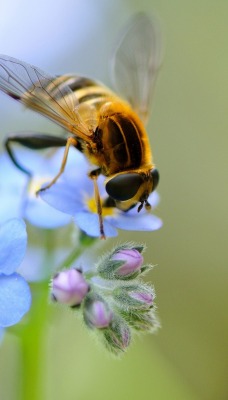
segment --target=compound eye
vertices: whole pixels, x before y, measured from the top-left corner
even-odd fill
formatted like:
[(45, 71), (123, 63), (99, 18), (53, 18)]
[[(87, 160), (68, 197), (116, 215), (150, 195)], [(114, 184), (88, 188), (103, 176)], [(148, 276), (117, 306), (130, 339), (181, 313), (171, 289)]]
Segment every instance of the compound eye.
[(116, 176), (106, 183), (106, 190), (109, 196), (118, 201), (125, 201), (130, 199), (134, 197), (142, 183), (143, 183), (143, 179), (139, 174), (135, 173), (130, 173), (126, 174), (120, 174)]
[(152, 179), (153, 185), (152, 191), (154, 191), (156, 188), (159, 182), (159, 173), (157, 169), (153, 169), (151, 172)]

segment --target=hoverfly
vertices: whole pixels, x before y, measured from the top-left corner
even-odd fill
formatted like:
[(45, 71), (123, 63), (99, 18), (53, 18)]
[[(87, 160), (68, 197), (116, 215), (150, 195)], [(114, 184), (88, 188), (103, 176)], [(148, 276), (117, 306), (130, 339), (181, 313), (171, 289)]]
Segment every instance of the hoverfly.
[[(156, 23), (140, 13), (129, 25), (122, 36), (117, 46), (111, 63), (113, 79), (116, 89), (124, 98), (120, 97), (105, 86), (91, 79), (75, 75), (65, 75), (53, 77), (34, 66), (4, 55), (0, 56), (0, 89), (7, 94), (27, 107), (47, 117), (61, 126), (70, 134), (67, 138), (41, 134), (15, 134), (8, 137), (5, 142), (6, 149), (14, 164), (22, 171), (30, 176), (31, 172), (18, 163), (12, 148), (12, 143), (18, 143), (32, 149), (40, 149), (65, 146), (65, 151), (59, 172), (49, 184), (39, 190), (45, 190), (51, 187), (63, 172), (66, 164), (69, 148), (73, 146), (82, 152), (96, 168), (88, 174), (93, 181), (101, 237), (105, 237), (102, 216), (102, 205), (115, 206), (125, 212), (138, 204), (138, 212), (144, 207), (150, 209), (148, 197), (158, 184), (159, 177), (158, 172), (153, 163), (151, 151), (145, 125), (147, 121), (150, 98), (161, 61), (160, 40)], [(102, 174), (106, 177), (105, 186), (108, 197), (103, 205), (100, 198), (97, 182), (98, 174)]]

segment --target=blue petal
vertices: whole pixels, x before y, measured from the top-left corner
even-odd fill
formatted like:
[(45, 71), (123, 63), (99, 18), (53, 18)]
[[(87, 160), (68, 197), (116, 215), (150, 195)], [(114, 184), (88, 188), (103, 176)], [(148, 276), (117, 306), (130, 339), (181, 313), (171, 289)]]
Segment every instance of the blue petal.
[(67, 185), (62, 181), (58, 181), (57, 183), (53, 185), (50, 189), (40, 192), (40, 197), (51, 206), (62, 212), (73, 215), (78, 211), (80, 211), (85, 207), (82, 200), (82, 196), (80, 196), (79, 189), (76, 193), (71, 186)]
[(121, 213), (115, 218), (111, 217), (107, 217), (108, 222), (117, 228), (125, 230), (140, 231), (151, 231), (156, 230), (161, 228), (162, 224), (162, 223), (161, 219), (149, 213), (138, 216), (126, 214)]
[[(45, 157), (44, 153), (40, 153), (32, 151), (28, 149), (22, 148), (24, 149), (18, 149), (17, 153), (17, 157), (18, 163), (23, 166), (31, 172), (32, 176), (36, 177), (36, 175), (43, 176), (50, 175), (54, 175), (58, 173), (63, 158), (64, 152), (64, 147), (57, 150), (54, 154), (49, 157)], [(3, 162), (6, 169), (12, 169), (15, 174), (19, 174), (27, 180), (26, 175), (18, 170), (12, 163), (11, 159), (7, 155), (3, 154), (0, 159), (1, 161), (1, 166)], [(67, 169), (68, 165), (72, 168), (72, 163), (75, 162), (75, 153), (73, 148), (70, 149), (66, 167)]]
[(51, 207), (40, 199), (30, 199), (27, 204), (25, 213), (25, 217), (32, 225), (43, 228), (50, 229), (56, 228), (67, 224), (71, 222), (72, 217), (61, 212)]
[(160, 197), (157, 191), (155, 191), (151, 193), (148, 199), (148, 201), (151, 205), (152, 209), (156, 207), (158, 206), (156, 205), (158, 205), (160, 201)]
[(17, 269), (22, 261), (24, 257), (26, 249), (27, 241), (26, 225), (23, 220), (19, 219), (13, 219), (8, 221), (0, 227), (0, 273), (5, 273), (3, 274), (9, 275)]
[[(46, 164), (47, 160), (44, 158), (43, 154), (39, 154), (38, 152), (32, 151), (28, 149), (22, 148), (24, 149), (18, 149), (17, 154), (17, 160), (20, 165), (24, 166), (24, 168), (29, 170), (31, 172), (32, 176), (36, 174), (42, 166)], [(13, 165), (11, 160), (9, 158), (9, 163), (13, 170), (14, 169), (14, 174), (21, 174), (27, 181), (27, 176), (23, 173), (21, 172)]]
[(0, 220), (1, 224), (5, 223), (7, 221), (12, 218), (18, 218), (22, 217), (22, 211), (21, 204), (22, 192), (23, 191), (19, 192), (15, 189), (13, 197), (11, 192), (10, 194), (4, 191), (4, 196), (5, 197), (1, 196), (0, 216)]
[(31, 303), (31, 295), (29, 287), (26, 281), (19, 274), (15, 273), (9, 276), (4, 275), (0, 275), (0, 327), (7, 327), (15, 324), (21, 320), (25, 313), (29, 310)]
[(1, 166), (0, 173), (1, 202), (0, 211), (0, 222), (3, 223), (11, 218), (17, 217), (21, 217), (21, 201), (24, 191), (25, 186), (27, 181), (27, 177), (13, 165), (5, 154), (0, 156), (0, 162)]
[[(84, 212), (80, 212), (82, 213), (77, 213), (74, 218), (76, 223), (80, 228), (82, 230), (88, 235), (94, 237), (100, 237), (99, 220), (98, 215), (94, 213)], [(104, 219), (103, 222), (105, 235), (108, 237), (113, 237), (117, 236), (118, 233), (116, 229), (112, 226)]]
[[(83, 168), (79, 171), (74, 169), (66, 171), (56, 183), (49, 189), (40, 193), (40, 197), (51, 206), (65, 213), (72, 215), (82, 211), (87, 210), (86, 199), (94, 198), (94, 186), (92, 180), (87, 176), (88, 168), (87, 164), (87, 169)], [(104, 177), (100, 176), (98, 179), (99, 190), (101, 198), (105, 194), (104, 181)]]

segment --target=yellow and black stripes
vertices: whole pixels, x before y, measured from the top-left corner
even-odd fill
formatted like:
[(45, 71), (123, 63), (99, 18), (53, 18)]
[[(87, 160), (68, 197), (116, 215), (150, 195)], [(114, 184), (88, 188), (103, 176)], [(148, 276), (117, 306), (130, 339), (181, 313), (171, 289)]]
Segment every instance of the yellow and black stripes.
[(76, 100), (78, 104), (86, 103), (87, 105), (96, 107), (98, 112), (101, 106), (101, 105), (105, 103), (110, 96), (112, 96), (112, 92), (104, 86), (95, 82), (95, 81), (88, 78), (75, 75), (64, 75), (56, 78), (56, 86), (61, 89), (67, 86), (74, 94)]

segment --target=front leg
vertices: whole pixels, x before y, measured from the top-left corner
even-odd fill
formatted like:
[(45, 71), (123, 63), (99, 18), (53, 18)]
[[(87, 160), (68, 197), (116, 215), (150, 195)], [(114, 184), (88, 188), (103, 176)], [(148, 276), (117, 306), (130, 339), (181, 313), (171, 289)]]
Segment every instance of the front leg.
[(31, 178), (32, 174), (31, 171), (19, 163), (13, 149), (13, 144), (19, 144), (25, 147), (33, 150), (37, 150), (56, 147), (62, 147), (66, 145), (67, 139), (59, 137), (46, 134), (34, 133), (32, 134), (24, 133), (12, 134), (7, 137), (4, 144), (7, 152), (11, 160), (16, 167)]
[(97, 211), (98, 216), (99, 220), (100, 235), (101, 239), (105, 239), (106, 238), (105, 236), (103, 223), (102, 208), (101, 200), (99, 192), (97, 181), (99, 174), (100, 176), (101, 170), (99, 167), (98, 169), (94, 170), (89, 173), (89, 177), (93, 180), (94, 186), (94, 193)]
[(70, 147), (71, 146), (78, 148), (77, 147), (78, 142), (77, 142), (76, 138), (72, 137), (69, 137), (66, 142), (65, 150), (64, 153), (60, 169), (57, 175), (53, 178), (51, 182), (37, 191), (36, 194), (37, 195), (42, 191), (43, 191), (51, 187), (58, 179), (62, 174), (64, 172), (67, 161), (68, 156)]

